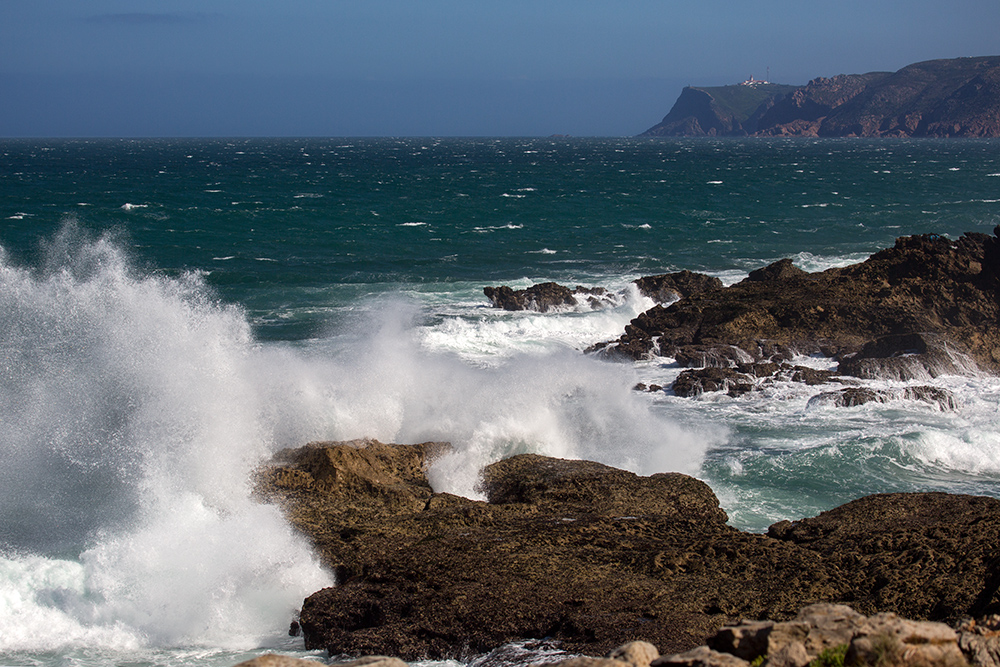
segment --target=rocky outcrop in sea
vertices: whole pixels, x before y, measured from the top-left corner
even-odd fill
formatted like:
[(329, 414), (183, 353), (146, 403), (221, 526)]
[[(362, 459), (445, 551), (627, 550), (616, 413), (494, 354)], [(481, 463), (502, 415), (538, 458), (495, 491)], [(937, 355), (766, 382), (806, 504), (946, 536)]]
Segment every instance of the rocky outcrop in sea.
[[(602, 287), (590, 287), (578, 286), (572, 288), (552, 282), (547, 282), (516, 290), (506, 285), (484, 287), (484, 293), (494, 307), (510, 311), (529, 311), (545, 312), (562, 307), (575, 307), (581, 305), (581, 300), (592, 308), (597, 309), (615, 305), (621, 301), (622, 295), (612, 293)], [(722, 287), (722, 282), (717, 278), (688, 271), (643, 277), (633, 281), (640, 293), (658, 303), (669, 303), (687, 296)]]
[[(785, 259), (751, 272), (743, 282), (690, 295), (670, 304), (658, 304), (631, 321), (619, 339), (594, 346), (590, 351), (610, 357), (635, 360), (665, 356), (692, 370), (683, 372), (673, 387), (677, 395), (690, 396), (709, 391), (725, 391), (735, 396), (760, 386), (762, 379), (798, 380), (812, 384), (831, 382), (849, 386), (861, 379), (927, 381), (942, 375), (996, 374), (1000, 369), (1000, 238), (971, 232), (954, 241), (935, 234), (905, 237), (861, 263), (809, 274)], [(838, 360), (837, 371), (820, 371), (793, 364), (796, 355), (820, 355)], [(847, 388), (829, 400), (849, 405), (864, 400), (892, 400), (890, 396)], [(912, 388), (910, 399), (923, 400), (948, 408), (951, 400), (939, 390)]]
[(280, 453), (257, 478), (260, 497), (282, 505), (292, 523), (312, 540), (325, 564), (337, 573), (338, 584), (307, 597), (297, 623), (309, 648), (324, 648), (333, 655), (391, 655), (406, 659), (474, 656), (516, 640), (548, 638), (570, 652), (600, 656), (633, 639), (646, 641), (668, 655), (690, 651), (721, 630), (746, 618), (795, 623), (802, 607), (821, 602), (844, 604), (865, 615), (884, 613), (951, 624), (1000, 612), (1000, 561), (995, 548), (1000, 541), (1000, 500), (942, 493), (903, 493), (868, 496), (806, 520), (774, 524), (765, 536), (731, 528), (714, 494), (703, 482), (675, 472), (644, 477), (589, 461), (571, 461), (526, 454), (488, 465), (482, 472), (483, 501), (433, 492), (423, 471), (448, 444), (388, 445), (373, 440), (314, 444)]

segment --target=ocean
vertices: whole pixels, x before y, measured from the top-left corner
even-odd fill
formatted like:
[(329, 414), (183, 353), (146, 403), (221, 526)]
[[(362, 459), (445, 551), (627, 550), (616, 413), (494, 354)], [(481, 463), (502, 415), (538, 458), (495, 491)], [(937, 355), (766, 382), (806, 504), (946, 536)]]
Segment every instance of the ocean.
[[(709, 394), (693, 399), (633, 390), (638, 382), (668, 386), (681, 370), (669, 359), (617, 364), (582, 353), (589, 345), (618, 337), (629, 320), (653, 305), (630, 284), (637, 277), (689, 269), (737, 283), (750, 271), (787, 256), (809, 272), (859, 262), (904, 234), (990, 232), (1000, 223), (1000, 142), (991, 140), (479, 139), (0, 140), (0, 655), (0, 665), (229, 665), (268, 650), (315, 657), (285, 632), (304, 596), (335, 581), (275, 508), (254, 502), (247, 479), (274, 451), (312, 441), (372, 437), (387, 442), (450, 441), (455, 449), (428, 472), (435, 489), (475, 497), (480, 467), (521, 451), (590, 459), (642, 473), (679, 470), (708, 482), (736, 528), (762, 532), (774, 521), (811, 516), (863, 495), (892, 491), (940, 490), (1000, 497), (1000, 378), (942, 376), (932, 382), (955, 393), (959, 409), (945, 412), (912, 400), (839, 409), (809, 401), (823, 388), (781, 383), (738, 398)], [(492, 309), (482, 290), (492, 284), (522, 288), (543, 281), (610, 289), (615, 299), (603, 310), (582, 306), (543, 314)], [(812, 356), (797, 362), (830, 369), (833, 361)]]

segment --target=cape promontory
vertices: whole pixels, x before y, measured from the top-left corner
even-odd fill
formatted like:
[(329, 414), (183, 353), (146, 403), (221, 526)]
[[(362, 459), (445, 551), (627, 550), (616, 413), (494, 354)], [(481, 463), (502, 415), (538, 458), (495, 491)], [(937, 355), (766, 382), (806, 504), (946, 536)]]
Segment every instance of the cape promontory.
[(639, 136), (771, 136), (843, 137), (1000, 137), (1000, 55), (926, 61), (909, 65), (896, 72), (872, 72), (864, 74), (843, 74), (827, 78), (816, 78), (803, 86), (781, 85), (751, 79), (741, 84), (713, 87), (686, 87), (662, 121)]

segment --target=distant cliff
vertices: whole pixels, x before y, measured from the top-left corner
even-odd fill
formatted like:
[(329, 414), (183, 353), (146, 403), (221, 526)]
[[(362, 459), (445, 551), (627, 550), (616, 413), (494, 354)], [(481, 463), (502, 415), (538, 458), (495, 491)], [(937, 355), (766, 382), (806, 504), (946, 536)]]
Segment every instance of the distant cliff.
[(1000, 56), (926, 61), (910, 65), (896, 72), (875, 72), (814, 79), (804, 86), (764, 84), (685, 88), (665, 118), (640, 136), (676, 136), (947, 137), (1000, 137)]

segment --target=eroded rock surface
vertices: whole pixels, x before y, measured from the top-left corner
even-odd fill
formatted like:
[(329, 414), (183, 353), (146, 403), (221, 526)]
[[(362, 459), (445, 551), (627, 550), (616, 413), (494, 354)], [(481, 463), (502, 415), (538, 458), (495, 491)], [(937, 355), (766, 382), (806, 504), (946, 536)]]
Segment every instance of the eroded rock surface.
[(807, 606), (789, 621), (743, 621), (736, 625), (724, 627), (708, 639), (706, 645), (685, 654), (664, 657), (654, 662), (655, 666), (697, 664), (719, 666), (734, 664), (733, 657), (745, 665), (753, 663), (769, 667), (805, 667), (825, 654), (840, 654), (840, 663), (850, 665), (880, 665), (884, 667), (919, 665), (926, 667), (962, 667), (968, 663), (959, 644), (959, 633), (943, 623), (904, 619), (892, 613), (882, 613), (867, 617), (844, 605), (821, 603)]
[[(544, 313), (554, 309), (579, 306), (583, 303), (594, 309), (610, 307), (618, 304), (624, 299), (624, 294), (614, 294), (602, 287), (586, 287), (578, 285), (572, 288), (552, 282), (546, 282), (533, 285), (525, 289), (516, 290), (506, 285), (484, 287), (484, 293), (494, 307), (512, 311), (530, 310)], [(717, 278), (685, 270), (678, 272), (643, 277), (633, 281), (640, 293), (658, 303), (669, 303), (684, 297), (721, 288), (723, 283)]]
[(811, 274), (794, 267), (787, 259), (755, 271), (737, 285), (695, 293), (667, 306), (658, 304), (632, 320), (618, 340), (592, 348), (604, 355), (638, 360), (657, 356), (672, 357), (681, 365), (693, 368), (716, 367), (730, 371), (686, 375), (680, 382), (679, 395), (692, 395), (713, 389), (739, 394), (762, 375), (745, 369), (755, 364), (772, 364), (776, 379), (796, 354), (816, 354), (840, 360), (837, 372), (803, 369), (800, 378), (835, 380), (835, 376), (902, 381), (924, 381), (948, 374), (970, 375), (1000, 372), (1000, 238), (972, 232), (954, 241), (932, 234), (900, 238), (893, 247), (876, 253), (863, 263)]
[(897, 494), (862, 499), (812, 519), (773, 525), (769, 536), (745, 533), (729, 526), (714, 494), (704, 483), (681, 474), (637, 475), (591, 462), (522, 455), (488, 466), (483, 473), (484, 502), (433, 492), (422, 472), (446, 444), (386, 445), (373, 440), (347, 443), (319, 443), (283, 453), (259, 475), (260, 494), (284, 506), (292, 523), (314, 541), (325, 563), (338, 574), (338, 585), (315, 593), (304, 602), (300, 622), (308, 646), (348, 655), (385, 654), (408, 659), (479, 654), (520, 638), (550, 638), (572, 652), (601, 655), (630, 640), (643, 640), (670, 654), (702, 645), (704, 638), (742, 618), (794, 619), (803, 605), (822, 601), (848, 603), (864, 613), (893, 612), (914, 618), (950, 621), (999, 611), (1000, 561), (993, 551), (1000, 540), (1000, 500), (942, 494)]

